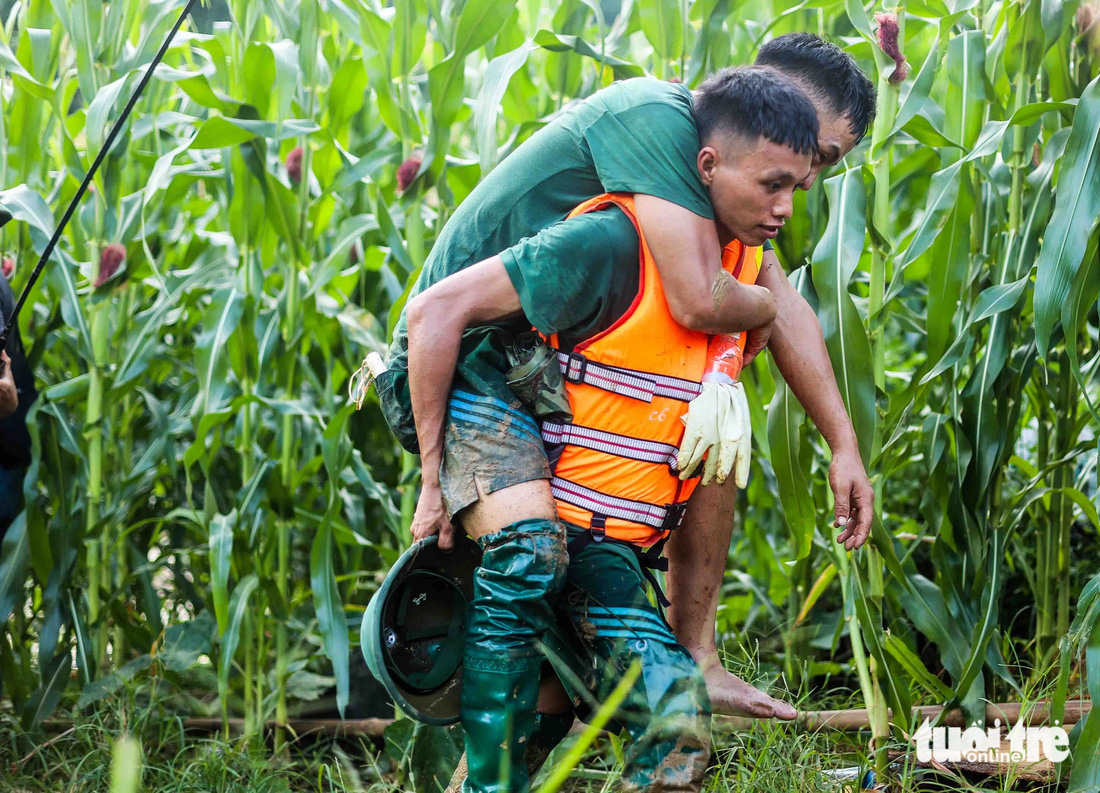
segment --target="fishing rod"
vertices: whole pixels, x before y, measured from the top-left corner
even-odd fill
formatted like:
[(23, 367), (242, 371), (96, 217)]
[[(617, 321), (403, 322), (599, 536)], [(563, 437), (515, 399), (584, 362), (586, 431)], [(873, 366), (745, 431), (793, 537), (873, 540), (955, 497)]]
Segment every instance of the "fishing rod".
[[(10, 318), (0, 317), (0, 350), (5, 349), (10, 332), (16, 325), (19, 314), (31, 290), (34, 286), (62, 235), (66, 226), (106, 155), (110, 150), (116, 137), (151, 78), (196, 0), (187, 0), (184, 9), (166, 39), (153, 59), (110, 132), (52, 236), (45, 248), (28, 282), (23, 290)], [(0, 376), (4, 375), (5, 363), (0, 359)], [(0, 222), (1, 227), (11, 219), (10, 214)]]

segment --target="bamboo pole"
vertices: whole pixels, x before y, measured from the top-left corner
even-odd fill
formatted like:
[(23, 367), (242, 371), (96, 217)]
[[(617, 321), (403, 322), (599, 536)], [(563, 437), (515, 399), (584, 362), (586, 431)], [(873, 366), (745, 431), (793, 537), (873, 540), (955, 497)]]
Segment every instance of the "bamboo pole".
[[(354, 736), (381, 737), (393, 719), (369, 718), (354, 720), (324, 719), (289, 719), (284, 726), (296, 735), (312, 734), (330, 737), (349, 737)], [(870, 720), (866, 709), (804, 711), (799, 713), (793, 725), (802, 730), (832, 729), (842, 731), (854, 731), (869, 728)], [(1038, 702), (1030, 707), (1018, 702), (997, 704), (991, 703), (986, 705), (986, 721), (991, 724), (999, 719), (1004, 726), (1017, 724), (1023, 714), (1029, 727), (1047, 723), (1050, 718), (1050, 702)], [(714, 729), (724, 733), (746, 732), (760, 720), (741, 717), (715, 716)], [(1072, 726), (1085, 717), (1091, 709), (1091, 700), (1073, 700), (1066, 703), (1063, 726)], [(215, 732), (221, 728), (222, 720), (218, 718), (190, 718), (183, 721), (184, 730), (202, 732)], [(917, 721), (937, 718), (944, 709), (939, 706), (925, 706), (912, 709)], [(966, 727), (965, 719), (960, 710), (951, 710), (943, 720), (942, 726)], [(229, 719), (230, 730), (237, 731), (244, 730), (244, 719)], [(275, 720), (268, 720), (265, 724), (266, 731), (274, 731), (279, 725)]]
[[(842, 710), (809, 711), (800, 713), (796, 721), (803, 728), (810, 730), (825, 728), (841, 730), (856, 730), (865, 728), (870, 724), (866, 709)], [(1050, 719), (1050, 701), (1036, 702), (1030, 707), (1018, 702), (996, 704), (988, 702), (985, 715), (986, 723), (992, 724), (999, 719), (1003, 725), (1015, 725), (1024, 714), (1027, 726), (1036, 726), (1047, 723)], [(1063, 725), (1067, 726), (1075, 724), (1089, 712), (1092, 704), (1090, 700), (1067, 701)], [(937, 719), (943, 710), (940, 706), (913, 707), (913, 713), (918, 722)], [(967, 723), (961, 711), (956, 709), (949, 712), (940, 724), (951, 727), (966, 727)], [(747, 719), (740, 719), (741, 723), (752, 721)], [(728, 721), (735, 720), (731, 716)]]

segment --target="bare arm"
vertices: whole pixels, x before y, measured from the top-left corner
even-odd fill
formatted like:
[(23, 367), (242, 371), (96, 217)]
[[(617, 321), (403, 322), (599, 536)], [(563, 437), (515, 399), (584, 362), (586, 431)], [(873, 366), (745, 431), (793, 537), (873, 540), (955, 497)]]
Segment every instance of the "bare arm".
[(763, 284), (751, 285), (740, 283), (721, 268), (722, 253), (714, 221), (700, 216), (672, 202), (649, 195), (637, 194), (634, 198), (635, 210), (661, 278), (663, 288), (673, 317), (685, 327), (712, 334), (751, 330), (774, 321), (777, 314), (776, 299)]
[(463, 331), (468, 327), (518, 315), (521, 311), (520, 299), (499, 256), (494, 256), (450, 276), (412, 298), (407, 306), (408, 344), (408, 380), (422, 463), (422, 492), (412, 526), (414, 539), (419, 539), (441, 531), (441, 547), (450, 547), (450, 527), (442, 508), (439, 475), (443, 454), (443, 431), (449, 391), (458, 359)]
[(757, 283), (767, 287), (775, 295), (778, 309), (768, 346), (785, 381), (832, 449), (857, 448), (858, 442), (838, 388), (820, 325), (812, 308), (787, 278), (774, 252), (765, 251)]
[[(765, 250), (757, 283), (767, 287), (776, 297), (778, 310), (768, 345), (783, 378), (829, 445), (834, 457), (830, 471), (830, 484), (835, 494), (837, 525), (846, 527), (838, 539), (849, 549), (862, 545), (870, 531), (873, 505), (873, 492), (859, 453), (857, 437), (840, 394), (819, 322), (812, 308), (790, 282), (773, 252)], [(839, 521), (841, 517), (847, 518), (854, 511), (854, 521)]]

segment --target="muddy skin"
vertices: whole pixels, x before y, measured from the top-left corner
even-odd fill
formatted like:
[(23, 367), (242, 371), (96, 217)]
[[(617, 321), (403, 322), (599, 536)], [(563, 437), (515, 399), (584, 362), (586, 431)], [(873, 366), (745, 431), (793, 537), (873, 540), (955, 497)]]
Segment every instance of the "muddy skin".
[[(651, 786), (644, 789), (649, 793), (680, 791), (699, 791), (701, 787), (711, 750), (709, 738), (699, 735), (690, 737), (685, 736), (674, 750), (667, 755), (655, 771)], [(624, 791), (629, 789), (624, 785)]]
[(714, 311), (718, 311), (732, 289), (732, 285), (736, 280), (730, 273), (723, 269), (718, 272), (713, 280), (711, 288), (712, 306)]

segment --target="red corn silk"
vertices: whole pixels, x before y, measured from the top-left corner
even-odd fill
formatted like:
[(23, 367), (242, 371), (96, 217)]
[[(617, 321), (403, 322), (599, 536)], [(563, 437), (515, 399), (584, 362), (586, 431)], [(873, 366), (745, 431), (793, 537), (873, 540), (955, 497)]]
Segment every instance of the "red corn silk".
[(895, 62), (895, 70), (888, 80), (892, 83), (899, 83), (905, 79), (909, 72), (909, 66), (904, 56), (900, 51), (898, 19), (896, 13), (876, 13), (875, 18), (878, 25), (876, 32), (877, 41), (883, 52)]
[(10, 257), (4, 257), (0, 262), (0, 273), (6, 278), (11, 278), (16, 268), (16, 263), (14, 259)]
[(1091, 4), (1086, 2), (1081, 5), (1077, 10), (1075, 20), (1079, 33), (1084, 33), (1088, 31), (1096, 21), (1096, 9)]
[(290, 179), (292, 183), (297, 184), (300, 182), (301, 176), (303, 151), (302, 147), (298, 146), (291, 150), (286, 157), (285, 165)]
[(126, 257), (126, 249), (123, 245), (116, 243), (112, 243), (104, 248), (101, 255), (98, 273), (94, 285), (97, 289), (105, 283), (116, 273)]
[(1082, 47), (1095, 56), (1100, 54), (1100, 0), (1088, 0), (1079, 7), (1076, 14), (1075, 20), (1079, 35), (1082, 37)]
[(414, 157), (410, 157), (398, 167), (396, 175), (398, 192), (404, 192), (416, 177), (422, 163), (421, 159)]

